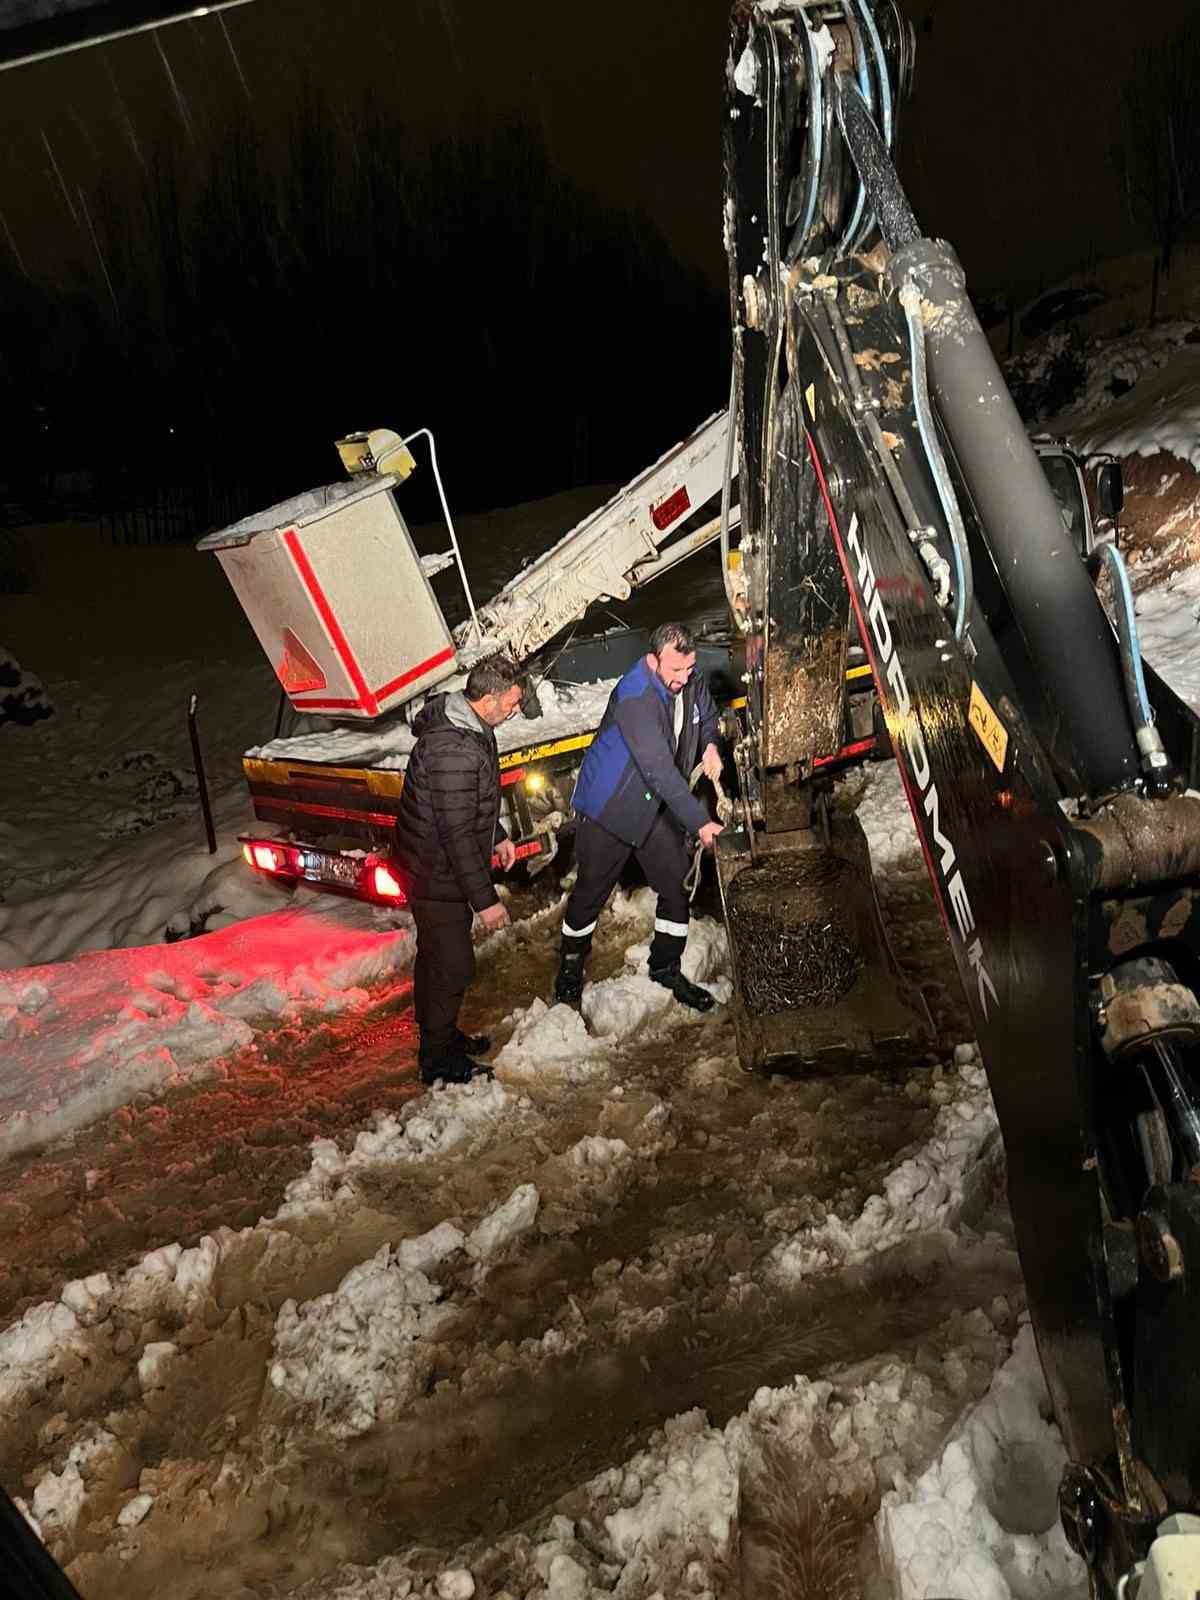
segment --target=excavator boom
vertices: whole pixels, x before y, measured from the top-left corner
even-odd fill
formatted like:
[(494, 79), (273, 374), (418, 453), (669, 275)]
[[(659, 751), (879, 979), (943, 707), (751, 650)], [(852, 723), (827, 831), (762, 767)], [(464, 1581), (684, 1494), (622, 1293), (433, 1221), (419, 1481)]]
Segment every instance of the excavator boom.
[[(912, 37), (893, 0), (772, 0), (735, 8), (727, 69), (725, 202), (738, 426), (742, 564), (748, 585), (748, 704), (738, 746), (742, 830), (723, 835), (718, 864), (735, 961), (738, 1036), (747, 1064), (837, 1065), (825, 1048), (840, 1034), (846, 1057), (878, 1052), (880, 1028), (900, 1054), (906, 1005), (920, 1046), (919, 1010), (904, 993), (871, 906), (863, 843), (833, 804), (819, 760), (845, 725), (845, 656), (855, 634), (868, 655), (884, 719), (973, 1018), (1005, 1141), (1010, 1202), (1040, 1356), (1070, 1459), (1060, 1494), (1065, 1526), (1101, 1594), (1115, 1594), (1170, 1513), (1196, 1511), (1200, 1480), (1200, 1390), (1192, 1371), (1200, 1275), (1200, 1117), (1191, 1072), (1200, 1062), (1200, 799), (1200, 723), (1139, 657), (1132, 603), (1122, 605), (1120, 553), (1107, 553), (1118, 597), (1115, 628), (1064, 522), (974, 313), (952, 248), (923, 235), (891, 162), (912, 65)], [(823, 914), (831, 933), (772, 1012), (753, 990), (756, 907), (770, 900), (779, 940)]]

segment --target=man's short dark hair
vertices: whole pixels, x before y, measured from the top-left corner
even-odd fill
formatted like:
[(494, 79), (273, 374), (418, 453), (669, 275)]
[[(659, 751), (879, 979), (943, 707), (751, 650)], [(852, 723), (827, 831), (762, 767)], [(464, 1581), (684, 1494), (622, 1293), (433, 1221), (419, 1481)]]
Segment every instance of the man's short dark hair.
[(499, 653), (482, 660), (472, 667), (467, 678), (464, 692), (468, 701), (478, 701), (489, 695), (500, 695), (522, 680), (522, 669), (507, 655)]
[(684, 624), (674, 621), (661, 623), (650, 635), (650, 652), (660, 659), (664, 648), (672, 647), (683, 654), (692, 654), (696, 648), (695, 638), (691, 630)]

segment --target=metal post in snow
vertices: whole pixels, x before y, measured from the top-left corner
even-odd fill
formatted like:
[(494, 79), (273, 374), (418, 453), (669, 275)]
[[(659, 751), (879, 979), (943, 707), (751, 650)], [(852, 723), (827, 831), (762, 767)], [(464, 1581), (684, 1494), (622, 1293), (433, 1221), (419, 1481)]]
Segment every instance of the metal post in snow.
[(198, 695), (193, 692), (190, 698), (187, 717), (199, 797), (205, 828), (209, 854), (215, 854), (217, 849), (215, 832), (197, 724)]

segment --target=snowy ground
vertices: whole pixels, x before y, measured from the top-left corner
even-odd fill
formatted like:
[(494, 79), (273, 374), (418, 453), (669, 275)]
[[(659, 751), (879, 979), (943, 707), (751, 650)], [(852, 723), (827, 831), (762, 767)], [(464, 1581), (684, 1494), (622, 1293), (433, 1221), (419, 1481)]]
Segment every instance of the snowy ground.
[[(254, 1594), (352, 1600), (561, 1600), (864, 1596), (868, 1600), (1058, 1600), (1087, 1592), (1056, 1522), (1062, 1445), (1049, 1418), (1001, 1193), (1002, 1157), (990, 1099), (894, 768), (878, 767), (843, 791), (867, 828), (897, 959), (924, 991), (937, 1025), (937, 1050), (913, 1071), (797, 1082), (749, 1077), (738, 1068), (729, 1013), (686, 1014), (644, 976), (652, 906), (646, 892), (623, 893), (601, 921), (584, 1015), (547, 1004), (557, 941), (553, 885), (513, 898), (514, 926), (484, 942), (467, 1024), (495, 1036), (495, 1080), (427, 1095), (416, 1081), (405, 917), (279, 891), (239, 871), (232, 838), (248, 821), (236, 759), (272, 733), (273, 682), (217, 573), (190, 552), (99, 551), (68, 530), (43, 553), (46, 589), (9, 607), (11, 659), (44, 684), (52, 716), (1, 730), (0, 942), (0, 1472), (88, 1600)], [(1188, 390), (1169, 365), (1181, 336), (1121, 355), (1158, 384), (1114, 401), (1105, 426), (1150, 463), (1139, 497), (1139, 604), (1146, 653), (1200, 709), (1192, 465), (1158, 397)], [(221, 838), (216, 861), (206, 854), (190, 788), (183, 713), (198, 691)], [(727, 997), (727, 955), (717, 922), (698, 920), (686, 956), (693, 976)], [(125, 610), (105, 611), (77, 591), (79, 564), (95, 563), (94, 592), (120, 590)], [(543, 510), (536, 537), (587, 508)], [(161, 942), (201, 918), (215, 931), (201, 939)], [(47, 643), (45, 593), (55, 602), (55, 648)]]
[[(1077, 1578), (1059, 1544), (1052, 1505), (1012, 1484), (1008, 1454), (979, 1443), (1007, 1429), (1040, 1482), (1055, 1478), (1058, 1445), (1027, 1356), (989, 1388), (1012, 1349), (1022, 1302), (1019, 1274), (997, 1198), (996, 1128), (894, 772), (880, 770), (858, 806), (884, 871), (885, 905), (903, 959), (922, 974), (943, 1041), (939, 1059), (903, 1078), (763, 1082), (739, 1071), (727, 1013), (684, 1014), (643, 976), (652, 905), (645, 890), (621, 898), (603, 921), (587, 1020), (541, 1001), (554, 961), (555, 907), (529, 916), (487, 947), (476, 1017), (500, 1036), (495, 1082), (424, 1096), (411, 1092), (411, 1036), (404, 1029), (371, 1046), (333, 1036), (325, 1058), (290, 1061), (286, 1043), (252, 1073), (150, 1097), (5, 1174), (6, 1334), (0, 1335), (1, 1455), (32, 1516), (85, 1595), (198, 1594), (586, 1596), (920, 1594), (969, 1548), (981, 1595), (1008, 1593), (1006, 1573)], [(336, 1063), (366, 1056), (392, 1090), (374, 1116), (340, 1117)], [(723, 934), (702, 920), (688, 948), (692, 974), (725, 993)], [(324, 1110), (334, 1136), (296, 1137)], [(220, 1168), (207, 1159), (214, 1123), (224, 1129)], [(495, 1012), (514, 992), (530, 997), (505, 1018)]]

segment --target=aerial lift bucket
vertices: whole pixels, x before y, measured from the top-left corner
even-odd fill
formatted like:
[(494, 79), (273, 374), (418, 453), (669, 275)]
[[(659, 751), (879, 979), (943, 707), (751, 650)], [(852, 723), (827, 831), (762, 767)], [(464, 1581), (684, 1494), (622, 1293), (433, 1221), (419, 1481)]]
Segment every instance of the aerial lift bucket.
[(874, 889), (867, 839), (855, 816), (829, 815), (826, 828), (755, 834), (751, 853), (745, 833), (727, 828), (717, 850), (718, 878), (731, 951), (734, 980), (733, 1010), (740, 1060), (748, 1070), (836, 1073), (915, 1064), (933, 1047), (933, 1027), (921, 993), (903, 977), (888, 943)]

